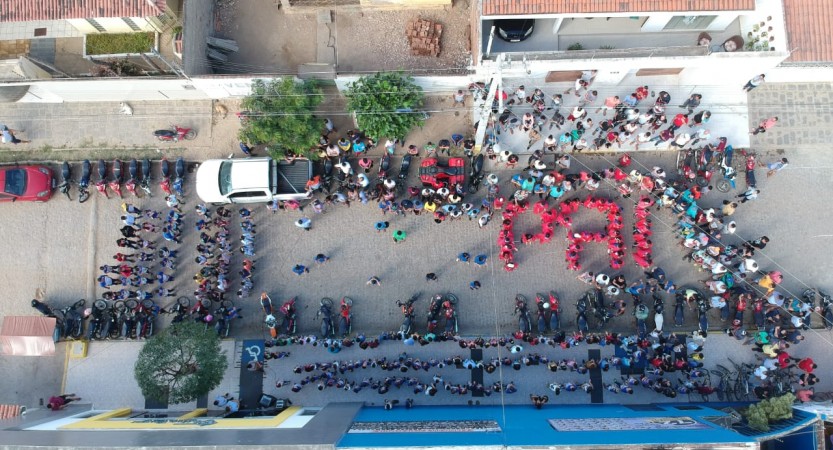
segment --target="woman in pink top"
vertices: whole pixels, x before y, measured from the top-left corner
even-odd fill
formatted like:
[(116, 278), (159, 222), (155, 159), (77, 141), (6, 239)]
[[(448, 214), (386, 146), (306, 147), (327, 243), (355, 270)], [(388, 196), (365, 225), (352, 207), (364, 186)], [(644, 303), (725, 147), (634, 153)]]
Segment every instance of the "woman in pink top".
[(751, 135), (756, 135), (765, 132), (769, 129), (773, 127), (778, 122), (779, 118), (775, 116), (762, 121), (759, 125), (757, 129), (749, 133)]
[(603, 116), (606, 116), (607, 111), (615, 108), (622, 102), (618, 96), (613, 96), (605, 99), (604, 106), (600, 108), (595, 112), (597, 113), (601, 111), (603, 112)]

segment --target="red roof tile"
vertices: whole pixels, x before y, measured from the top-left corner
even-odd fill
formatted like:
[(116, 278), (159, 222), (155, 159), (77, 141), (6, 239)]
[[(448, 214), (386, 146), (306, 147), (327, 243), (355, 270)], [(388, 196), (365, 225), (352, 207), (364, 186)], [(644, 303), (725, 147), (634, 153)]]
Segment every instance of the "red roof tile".
[(786, 62), (833, 62), (833, 40), (830, 35), (830, 29), (833, 24), (833, 3), (829, 0), (784, 0), (785, 22), (789, 45), (792, 52)]
[(5, 420), (13, 418), (19, 416), (21, 413), (21, 406), (17, 405), (2, 404), (0, 407), (0, 420)]
[[(482, 14), (485, 16), (498, 15), (553, 14), (576, 13), (613, 13), (636, 12), (675, 11), (751, 11), (755, 9), (755, 0), (483, 0)], [(817, 0), (822, 3), (827, 0)]]
[(49, 20), (112, 17), (144, 17), (160, 15), (165, 9), (165, 0), (0, 0), (0, 22), (20, 22), (40, 20)]

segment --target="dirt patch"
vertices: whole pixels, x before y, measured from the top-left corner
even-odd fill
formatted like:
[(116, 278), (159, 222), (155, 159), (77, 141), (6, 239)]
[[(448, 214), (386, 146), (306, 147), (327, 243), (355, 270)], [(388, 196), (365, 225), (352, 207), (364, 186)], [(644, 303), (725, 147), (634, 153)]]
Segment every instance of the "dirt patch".
[[(338, 71), (342, 72), (395, 70), (402, 69), (417, 73), (426, 73), (439, 75), (453, 73), (464, 73), (469, 63), (470, 53), (467, 49), (467, 37), (469, 18), (469, 5), (463, 1), (457, 1), (453, 7), (424, 10), (351, 11), (347, 12), (337, 11), (335, 15)], [(409, 21), (420, 18), (443, 24), (443, 31), (440, 43), (441, 49), (439, 56), (412, 56), (406, 34)]]
[(316, 35), (317, 23), (315, 14), (286, 14), (280, 10), (274, 0), (220, 0), (215, 11), (215, 36), (236, 40), (241, 50), (230, 55), (227, 63), (214, 66), (217, 73), (264, 73), (295, 74), (299, 64), (316, 62)]

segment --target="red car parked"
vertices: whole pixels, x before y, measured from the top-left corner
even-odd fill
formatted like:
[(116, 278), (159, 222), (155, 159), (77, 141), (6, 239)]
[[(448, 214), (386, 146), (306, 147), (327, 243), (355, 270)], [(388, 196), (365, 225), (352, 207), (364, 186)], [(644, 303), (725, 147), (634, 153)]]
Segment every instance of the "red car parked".
[(49, 200), (55, 187), (55, 179), (53, 175), (53, 171), (48, 167), (37, 165), (29, 165), (27, 166), (8, 166), (0, 167), (0, 186), (2, 186), (2, 192), (0, 192), (0, 201), (30, 201), (43, 202)]
[(428, 158), (422, 161), (419, 170), (419, 175), (423, 186), (431, 187), (437, 189), (444, 187), (449, 187), (456, 184), (463, 184), (465, 177), (465, 159), (460, 157), (454, 157), (449, 159), (447, 165), (440, 165), (437, 158)]

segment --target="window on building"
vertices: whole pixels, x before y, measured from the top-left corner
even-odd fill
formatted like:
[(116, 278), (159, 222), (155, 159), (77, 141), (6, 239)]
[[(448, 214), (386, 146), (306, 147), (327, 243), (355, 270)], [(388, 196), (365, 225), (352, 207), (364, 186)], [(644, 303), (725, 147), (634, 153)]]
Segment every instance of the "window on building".
[(34, 31), (34, 37), (43, 37), (47, 35), (47, 28), (35, 28)]
[(701, 16), (675, 16), (668, 22), (664, 28), (664, 30), (700, 30), (707, 29), (711, 23), (718, 17), (714, 15), (703, 15)]

